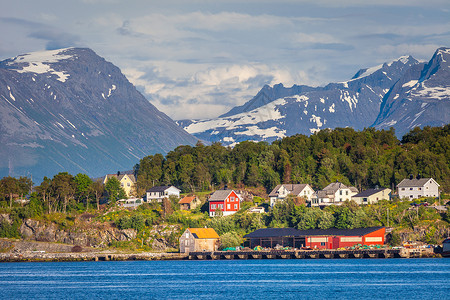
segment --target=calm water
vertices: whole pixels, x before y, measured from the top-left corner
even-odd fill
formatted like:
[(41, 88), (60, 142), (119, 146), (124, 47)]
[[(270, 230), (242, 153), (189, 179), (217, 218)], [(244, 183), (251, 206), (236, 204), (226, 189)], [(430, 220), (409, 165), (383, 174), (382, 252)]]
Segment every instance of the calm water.
[(279, 299), (450, 299), (450, 259), (381, 259), (301, 260), (249, 260), (219, 261), (151, 261), (105, 262), (41, 263), (0, 263), (0, 299), (138, 299)]

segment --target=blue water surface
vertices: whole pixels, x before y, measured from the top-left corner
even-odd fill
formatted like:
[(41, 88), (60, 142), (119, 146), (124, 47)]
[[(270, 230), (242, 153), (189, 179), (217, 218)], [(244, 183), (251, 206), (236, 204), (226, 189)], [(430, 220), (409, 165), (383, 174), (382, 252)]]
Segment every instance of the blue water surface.
[(0, 263), (0, 299), (7, 299), (450, 299), (450, 259), (300, 259), (288, 260), (231, 260), (209, 261), (119, 261), (97, 262), (33, 263)]

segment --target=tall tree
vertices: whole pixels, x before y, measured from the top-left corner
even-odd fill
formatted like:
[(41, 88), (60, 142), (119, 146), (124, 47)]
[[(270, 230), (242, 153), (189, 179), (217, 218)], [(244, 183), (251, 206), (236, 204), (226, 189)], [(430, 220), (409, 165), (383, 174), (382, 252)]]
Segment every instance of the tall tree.
[(115, 203), (117, 200), (127, 198), (125, 192), (121, 186), (119, 181), (116, 177), (112, 177), (110, 178), (109, 178), (105, 185), (105, 191), (107, 192), (110, 202)]
[(3, 193), (8, 196), (9, 200), (10, 208), (12, 208), (12, 205), (14, 194), (18, 194), (20, 192), (20, 188), (18, 180), (14, 177), (8, 176), (9, 177), (5, 177), (0, 181), (0, 185), (2, 186)]
[(75, 190), (75, 194), (77, 198), (78, 201), (82, 201), (86, 203), (85, 204), (86, 210), (88, 210), (89, 202), (89, 198), (91, 194), (92, 190), (92, 181), (89, 177), (89, 176), (85, 174), (79, 173), (74, 178), (75, 186), (76, 186)]
[(72, 175), (66, 172), (61, 172), (53, 177), (51, 187), (52, 185), (52, 190), (60, 206), (62, 205), (64, 214), (67, 210), (67, 206), (69, 199), (73, 198), (75, 191), (75, 184)]

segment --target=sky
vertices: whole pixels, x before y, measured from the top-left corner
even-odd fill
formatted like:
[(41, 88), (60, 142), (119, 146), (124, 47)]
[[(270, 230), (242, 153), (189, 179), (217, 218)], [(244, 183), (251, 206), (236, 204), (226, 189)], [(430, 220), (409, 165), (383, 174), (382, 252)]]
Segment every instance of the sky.
[(73, 0), (69, 1), (51, 0), (1, 0), (0, 21), (0, 60), (31, 52), (71, 47), (87, 47), (117, 66), (150, 102), (173, 119), (201, 119), (217, 117), (237, 105), (242, 105), (256, 95), (263, 86), (281, 83), (288, 87), (297, 84), (317, 86), (348, 80), (360, 69), (374, 66), (407, 55), (423, 60), (429, 60), (437, 48), (450, 45), (450, 0), (379, 0), (375, 1), (353, 0), (282, 0), (276, 1), (254, 0), (220, 0), (208, 1), (166, 0), (162, 1), (144, 0)]

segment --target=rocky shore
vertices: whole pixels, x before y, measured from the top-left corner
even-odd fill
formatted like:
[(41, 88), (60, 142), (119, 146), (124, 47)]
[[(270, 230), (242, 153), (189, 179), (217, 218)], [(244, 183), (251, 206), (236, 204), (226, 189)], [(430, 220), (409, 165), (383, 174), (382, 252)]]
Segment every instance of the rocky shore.
[(74, 261), (89, 261), (132, 260), (175, 260), (186, 259), (188, 255), (177, 253), (151, 252), (128, 253), (106, 250), (101, 250), (96, 248), (76, 246), (69, 244), (42, 242), (4, 239), (0, 239), (0, 249), (3, 251), (0, 254), (0, 262), (51, 262)]

